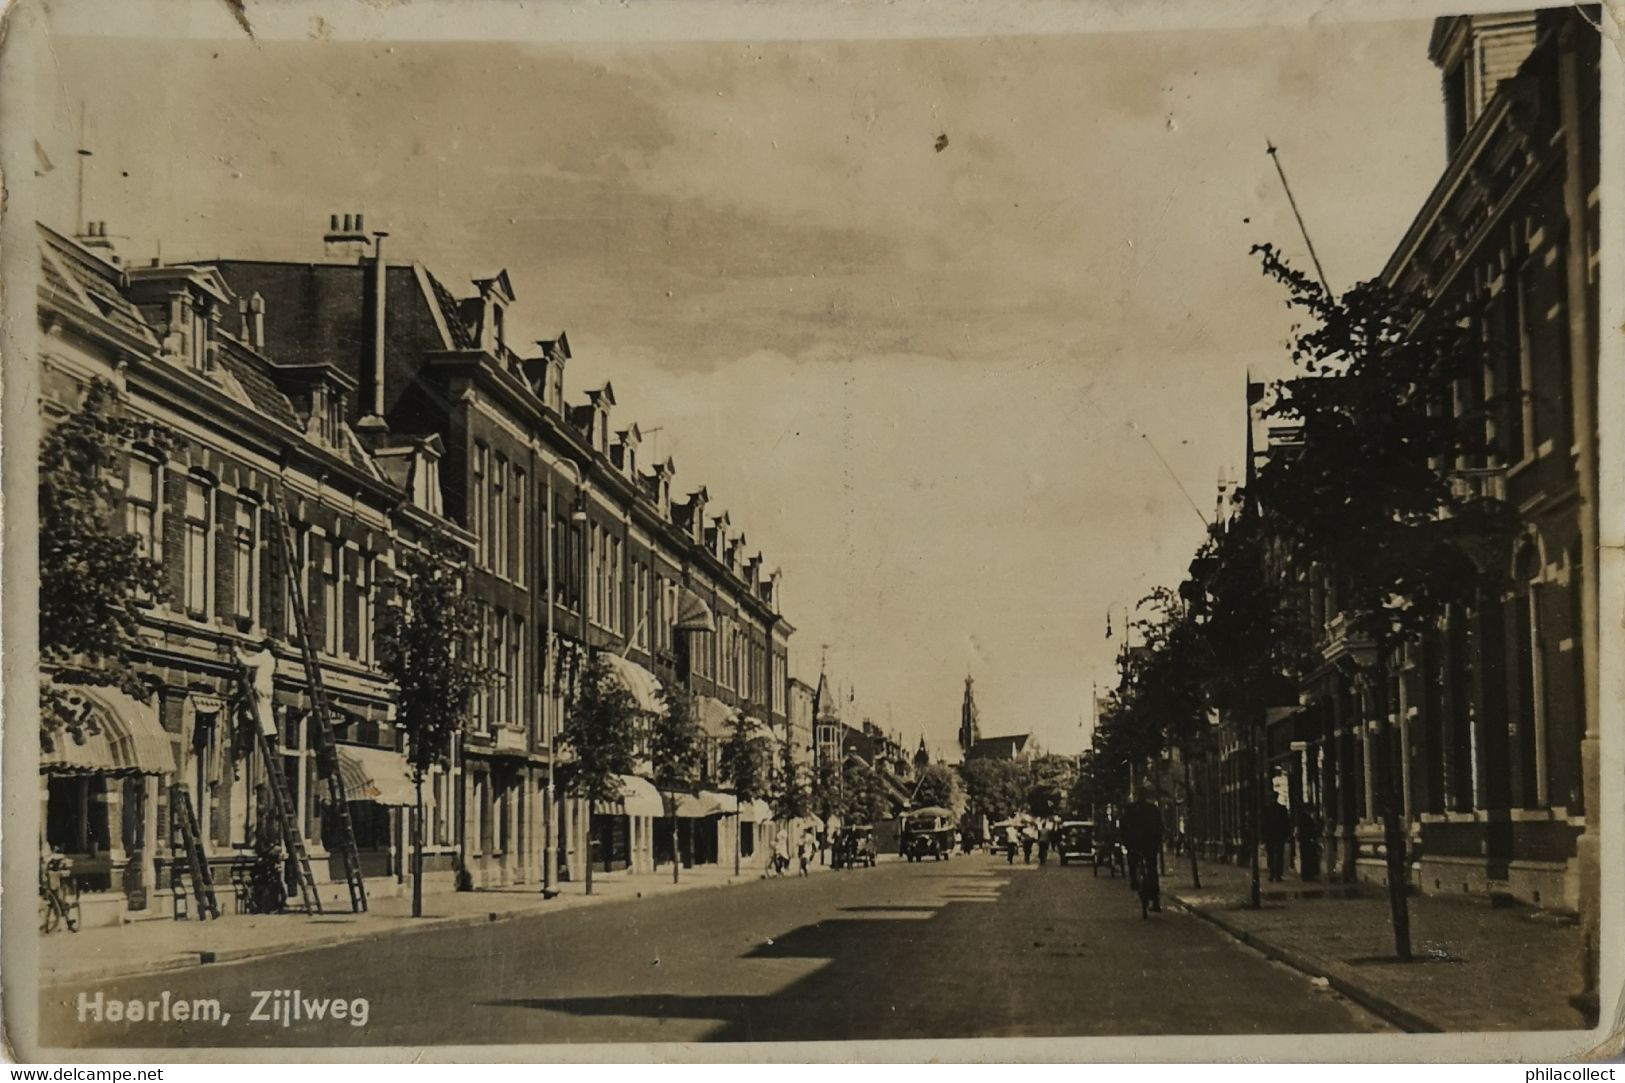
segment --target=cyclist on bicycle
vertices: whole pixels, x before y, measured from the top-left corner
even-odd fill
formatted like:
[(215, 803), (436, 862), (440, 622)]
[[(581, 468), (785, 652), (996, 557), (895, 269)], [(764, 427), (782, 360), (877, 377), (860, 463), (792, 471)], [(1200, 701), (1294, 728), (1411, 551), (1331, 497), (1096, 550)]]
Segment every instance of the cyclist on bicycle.
[(1121, 823), (1122, 840), (1128, 851), (1131, 885), (1135, 887), (1141, 900), (1143, 915), (1147, 910), (1160, 912), (1160, 888), (1158, 872), (1162, 842), (1163, 825), (1160, 811), (1154, 803), (1142, 799), (1130, 803), (1124, 810)]

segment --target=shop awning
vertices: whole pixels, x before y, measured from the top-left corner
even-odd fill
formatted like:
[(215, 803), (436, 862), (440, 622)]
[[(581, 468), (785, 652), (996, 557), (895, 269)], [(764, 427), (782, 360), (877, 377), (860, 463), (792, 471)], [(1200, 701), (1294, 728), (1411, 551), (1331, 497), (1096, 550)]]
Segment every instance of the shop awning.
[(622, 787), (620, 800), (609, 802), (593, 802), (593, 815), (620, 815), (658, 817), (665, 815), (664, 803), (657, 789), (649, 780), (630, 775), (618, 775), (617, 779)]
[(404, 756), (392, 750), (340, 743), (337, 747), (339, 771), (348, 801), (369, 801), (383, 805), (414, 805), (415, 792), (410, 768)]
[(719, 793), (712, 791), (701, 791), (697, 794), (678, 794), (676, 804), (676, 815), (681, 818), (693, 818), (697, 819), (715, 815), (731, 815), (737, 810), (737, 802), (733, 795)]
[(677, 616), (674, 626), (675, 630), (681, 632), (712, 632), (716, 631), (714, 616), (710, 607), (699, 595), (686, 587), (681, 590), (678, 606)]
[(756, 799), (739, 805), (739, 809), (742, 822), (757, 823), (764, 823), (773, 820), (772, 810), (767, 802), (761, 799)]
[(622, 656), (606, 652), (601, 656), (609, 672), (631, 695), (639, 711), (658, 715), (664, 713), (664, 704), (661, 695), (661, 682), (644, 667)]
[(81, 686), (59, 688), (58, 723), (49, 736), (50, 748), (42, 747), (41, 771), (51, 773), (131, 773), (163, 775), (176, 771), (175, 750), (169, 736), (163, 729), (153, 708), (114, 688)]
[(714, 697), (702, 695), (697, 697), (697, 720), (703, 733), (708, 737), (726, 739), (732, 735), (733, 729), (734, 710)]

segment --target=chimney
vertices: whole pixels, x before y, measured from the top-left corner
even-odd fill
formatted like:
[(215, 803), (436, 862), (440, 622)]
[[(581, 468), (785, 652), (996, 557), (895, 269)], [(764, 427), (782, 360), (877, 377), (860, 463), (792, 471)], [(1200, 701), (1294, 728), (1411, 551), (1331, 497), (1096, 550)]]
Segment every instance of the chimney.
[[(385, 328), (387, 267), (383, 253), (383, 244), (388, 235), (386, 231), (375, 231), (373, 249), (374, 287), (371, 399), (371, 410), (357, 422), (357, 429), (369, 433), (382, 433), (388, 430), (384, 419), (385, 401)], [(356, 227), (361, 228), (361, 216), (357, 214)]]
[(363, 228), (361, 214), (331, 214), (330, 218), (329, 231), (323, 236), (325, 253), (328, 257), (349, 259), (358, 261), (363, 258), (368, 247), (368, 237)]
[(249, 301), (249, 310), (251, 318), (251, 328), (249, 336), (249, 341), (253, 348), (259, 351), (263, 351), (265, 342), (264, 329), (265, 301), (260, 293), (254, 292)]

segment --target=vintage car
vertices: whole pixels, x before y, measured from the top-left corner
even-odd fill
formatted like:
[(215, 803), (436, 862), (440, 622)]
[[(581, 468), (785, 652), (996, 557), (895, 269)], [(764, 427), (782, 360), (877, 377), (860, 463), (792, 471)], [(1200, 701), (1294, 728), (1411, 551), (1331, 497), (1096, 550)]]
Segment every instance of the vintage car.
[(832, 868), (847, 868), (862, 865), (872, 867), (876, 865), (877, 853), (873, 826), (868, 825), (853, 825), (839, 829), (835, 839), (832, 855)]
[(1058, 826), (1056, 837), (1056, 847), (1060, 864), (1065, 865), (1074, 861), (1095, 864), (1096, 857), (1095, 824), (1090, 821), (1065, 821)]
[(938, 860), (946, 860), (951, 856), (955, 832), (952, 815), (947, 809), (931, 807), (906, 812), (902, 817), (901, 848), (903, 856), (910, 861), (919, 861), (928, 857)]

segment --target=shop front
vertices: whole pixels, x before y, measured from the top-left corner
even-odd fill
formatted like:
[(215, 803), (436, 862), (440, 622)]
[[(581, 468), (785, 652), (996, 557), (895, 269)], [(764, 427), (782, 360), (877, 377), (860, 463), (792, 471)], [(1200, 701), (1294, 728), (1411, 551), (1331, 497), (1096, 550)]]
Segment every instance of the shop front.
[(86, 926), (120, 923), (126, 911), (143, 913), (153, 906), (158, 842), (157, 818), (160, 790), (176, 773), (175, 748), (153, 708), (111, 687), (59, 688), (55, 729), (41, 740), (42, 859), (51, 854), (79, 892), (81, 918)]
[[(402, 753), (383, 748), (343, 743), (336, 745), (339, 776), (342, 782), (363, 876), (370, 879), (389, 878), (398, 884), (404, 881), (409, 849), (410, 811), (416, 799), (410, 767)], [(329, 854), (330, 878), (341, 883), (345, 878), (336, 838), (337, 824), (333, 815), (323, 815), (323, 839)]]

